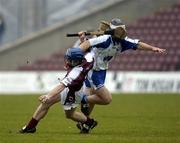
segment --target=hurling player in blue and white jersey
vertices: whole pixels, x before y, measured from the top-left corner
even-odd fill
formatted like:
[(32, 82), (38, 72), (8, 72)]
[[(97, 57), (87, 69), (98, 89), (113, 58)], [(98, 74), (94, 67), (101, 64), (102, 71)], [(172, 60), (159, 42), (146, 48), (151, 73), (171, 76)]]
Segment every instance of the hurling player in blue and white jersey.
[[(90, 51), (94, 57), (95, 60), (93, 68), (88, 74), (88, 77), (85, 83), (87, 92), (90, 92), (87, 94), (92, 96), (84, 97), (84, 105), (87, 101), (89, 103), (90, 107), (82, 109), (83, 112), (88, 115), (92, 110), (95, 104), (105, 105), (109, 104), (112, 100), (112, 96), (108, 89), (104, 86), (106, 76), (106, 72), (108, 68), (108, 63), (119, 53), (121, 53), (127, 50), (140, 50), (151, 51), (155, 53), (165, 54), (167, 50), (152, 46), (141, 41), (137, 39), (132, 39), (126, 36), (125, 38), (121, 39), (116, 37), (112, 35), (104, 35), (93, 38), (88, 39), (90, 40), (85, 40), (80, 44), (80, 48), (81, 48), (85, 51), (91, 50)], [(111, 20), (110, 25), (110, 29), (115, 29), (119, 27), (121, 27), (125, 29), (125, 26), (120, 19), (116, 18)], [(81, 40), (85, 37), (85, 33), (80, 31), (79, 35)]]

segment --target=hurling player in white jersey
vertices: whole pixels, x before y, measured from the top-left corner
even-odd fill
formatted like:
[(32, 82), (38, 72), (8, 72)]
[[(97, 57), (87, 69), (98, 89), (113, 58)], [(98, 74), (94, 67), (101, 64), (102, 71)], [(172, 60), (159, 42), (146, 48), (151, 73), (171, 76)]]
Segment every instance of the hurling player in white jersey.
[(75, 110), (77, 106), (81, 103), (82, 98), (84, 94), (82, 90), (81, 89), (83, 85), (83, 83), (90, 69), (92, 69), (94, 60), (90, 54), (86, 54), (84, 57), (84, 52), (79, 48), (69, 48), (66, 53), (65, 56), (65, 65), (67, 72), (66, 76), (62, 79), (60, 83), (46, 95), (43, 95), (39, 97), (39, 99), (41, 103), (36, 110), (33, 115), (31, 119), (26, 126), (25, 126), (18, 132), (23, 133), (32, 133), (36, 132), (36, 127), (39, 121), (43, 118), (44, 118), (47, 113), (49, 108), (56, 103), (61, 102), (65, 112), (65, 114), (67, 118), (77, 122), (82, 122), (84, 126), (81, 130), (81, 133), (87, 133), (93, 128), (97, 125), (97, 122), (90, 118), (86, 116), (81, 112), (78, 112)]
[[(87, 96), (83, 98), (84, 102), (84, 110), (82, 107), (82, 111), (87, 115), (89, 115), (93, 108), (95, 103), (96, 104), (105, 105), (109, 104), (112, 100), (112, 96), (108, 89), (104, 86), (106, 76), (106, 72), (108, 68), (108, 63), (114, 58), (117, 53), (121, 53), (127, 50), (140, 50), (151, 51), (155, 53), (165, 54), (167, 50), (152, 46), (141, 41), (137, 39), (132, 39), (126, 36), (125, 38), (121, 39), (117, 38), (112, 35), (104, 35), (93, 38), (87, 39), (83, 41), (85, 37), (85, 32), (79, 32), (80, 39), (82, 43), (80, 44), (80, 48), (82, 48), (84, 52), (90, 50), (95, 60), (93, 68), (88, 74), (88, 78), (85, 82), (87, 94), (92, 96)], [(111, 20), (110, 25), (110, 29), (115, 29), (119, 27), (123, 27), (125, 30), (125, 26), (120, 19), (116, 18)], [(89, 103), (90, 107), (87, 108), (86, 102), (87, 103), (88, 102)]]

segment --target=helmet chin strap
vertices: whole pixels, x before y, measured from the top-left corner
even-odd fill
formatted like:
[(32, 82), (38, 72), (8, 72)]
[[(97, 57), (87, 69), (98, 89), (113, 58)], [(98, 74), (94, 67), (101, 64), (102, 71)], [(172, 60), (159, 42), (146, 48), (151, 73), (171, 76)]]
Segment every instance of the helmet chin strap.
[(71, 68), (67, 60), (65, 58), (64, 63), (64, 69), (67, 70)]

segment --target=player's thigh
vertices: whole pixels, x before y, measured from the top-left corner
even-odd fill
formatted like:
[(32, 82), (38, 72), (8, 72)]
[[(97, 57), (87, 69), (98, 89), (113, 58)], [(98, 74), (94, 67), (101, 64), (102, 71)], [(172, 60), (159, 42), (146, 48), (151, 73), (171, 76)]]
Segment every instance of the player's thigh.
[(101, 98), (101, 99), (108, 100), (110, 102), (112, 99), (112, 95), (109, 91), (105, 86), (104, 86), (100, 88), (95, 91), (95, 94)]
[(84, 91), (86, 94), (87, 95), (91, 95), (95, 94), (95, 92), (94, 88), (85, 87)]
[(75, 108), (79, 106), (81, 102), (83, 95), (84, 97), (84, 92), (81, 90), (77, 91), (73, 93), (69, 93), (72, 92), (68, 89), (70, 88), (66, 88), (61, 92), (60, 97), (61, 95), (61, 105), (63, 106), (64, 110), (72, 110), (70, 109)]

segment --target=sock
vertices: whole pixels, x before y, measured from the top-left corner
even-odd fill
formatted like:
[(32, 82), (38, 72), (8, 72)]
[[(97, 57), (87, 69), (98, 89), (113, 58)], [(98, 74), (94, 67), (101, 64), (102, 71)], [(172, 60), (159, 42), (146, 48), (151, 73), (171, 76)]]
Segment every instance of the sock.
[(31, 129), (36, 127), (39, 121), (33, 118), (29, 121), (29, 122), (27, 126), (26, 127), (27, 129)]
[(86, 115), (87, 119), (85, 123), (85, 124), (90, 125), (92, 124), (93, 119), (92, 119), (87, 116)]
[(81, 103), (86, 104), (87, 104), (87, 95), (83, 95), (81, 102)]

